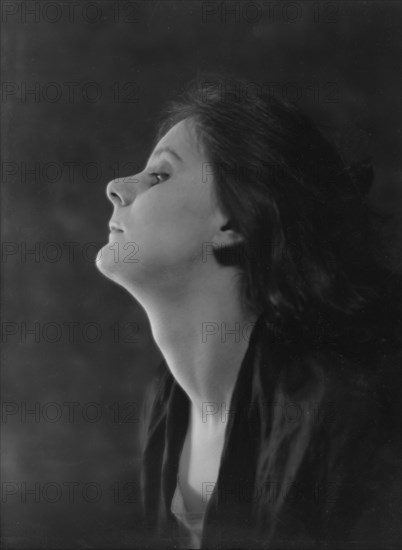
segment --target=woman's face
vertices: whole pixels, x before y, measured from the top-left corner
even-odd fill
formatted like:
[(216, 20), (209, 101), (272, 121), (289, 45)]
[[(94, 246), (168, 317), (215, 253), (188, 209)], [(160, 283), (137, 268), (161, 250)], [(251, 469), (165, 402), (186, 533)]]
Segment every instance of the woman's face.
[(115, 208), (110, 222), (111, 230), (108, 243), (98, 252), (97, 265), (101, 272), (130, 290), (139, 285), (155, 286), (182, 283), (189, 277), (205, 273), (214, 261), (212, 253), (206, 254), (208, 243), (219, 242), (219, 231), (226, 220), (217, 203), (209, 164), (202, 147), (196, 137), (192, 121), (187, 119), (178, 123), (159, 141), (142, 172), (133, 176), (111, 181), (107, 187), (107, 195)]

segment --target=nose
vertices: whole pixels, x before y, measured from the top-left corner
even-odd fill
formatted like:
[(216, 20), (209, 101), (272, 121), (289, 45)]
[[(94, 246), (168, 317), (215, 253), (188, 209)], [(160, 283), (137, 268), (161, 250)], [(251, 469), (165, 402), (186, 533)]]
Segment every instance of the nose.
[(130, 204), (135, 199), (136, 193), (136, 188), (135, 184), (139, 180), (134, 176), (129, 176), (131, 177), (118, 178), (111, 181), (107, 184), (106, 192), (108, 199), (112, 202), (114, 206), (126, 206)]

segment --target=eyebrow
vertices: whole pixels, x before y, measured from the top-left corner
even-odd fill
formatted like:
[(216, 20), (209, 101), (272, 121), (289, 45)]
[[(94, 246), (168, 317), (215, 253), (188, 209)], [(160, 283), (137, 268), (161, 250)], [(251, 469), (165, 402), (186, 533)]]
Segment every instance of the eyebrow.
[(154, 153), (155, 156), (159, 156), (163, 153), (165, 152), (169, 153), (173, 156), (179, 161), (183, 163), (184, 162), (182, 158), (180, 157), (176, 151), (168, 147), (162, 147), (164, 148), (157, 149)]

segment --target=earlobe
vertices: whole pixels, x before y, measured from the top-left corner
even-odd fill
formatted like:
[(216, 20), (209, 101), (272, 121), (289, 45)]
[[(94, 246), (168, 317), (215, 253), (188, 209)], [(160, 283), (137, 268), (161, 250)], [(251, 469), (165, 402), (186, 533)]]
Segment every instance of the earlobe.
[(224, 231), (230, 229), (232, 229), (232, 225), (230, 220), (220, 228), (222, 229), (220, 230)]
[(243, 242), (244, 242), (244, 240), (243, 236), (236, 231), (234, 230), (229, 230), (230, 236), (231, 244), (237, 244)]
[(243, 242), (243, 238), (233, 227), (231, 220), (228, 220), (221, 228), (221, 232), (225, 233), (223, 234), (223, 239), (226, 245), (230, 245), (235, 244), (242, 242)]

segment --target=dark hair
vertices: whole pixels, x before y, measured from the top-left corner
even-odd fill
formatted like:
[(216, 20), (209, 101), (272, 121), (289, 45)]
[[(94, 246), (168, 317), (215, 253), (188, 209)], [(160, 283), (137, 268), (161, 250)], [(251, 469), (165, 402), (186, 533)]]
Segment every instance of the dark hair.
[(241, 285), (244, 301), (252, 310), (264, 314), (266, 321), (281, 337), (295, 345), (342, 348), (352, 354), (357, 348), (368, 350), (369, 343), (383, 350), (397, 339), (400, 327), (400, 276), (379, 263), (372, 215), (366, 199), (373, 177), (373, 171), (369, 163), (347, 168), (338, 151), (295, 105), (273, 97), (263, 97), (249, 81), (231, 78), (229, 85), (223, 77), (198, 76), (179, 99), (169, 104), (159, 127), (157, 140), (179, 121), (189, 118), (194, 121), (197, 133), (212, 166), (217, 197), (232, 226), (242, 235), (244, 242), (230, 248), (214, 250), (215, 258), (223, 265), (238, 265), (241, 269)]

